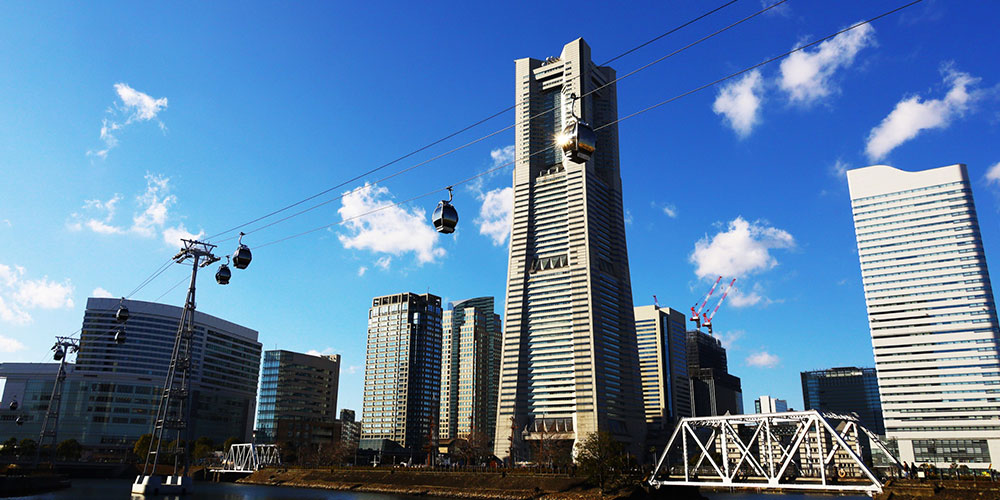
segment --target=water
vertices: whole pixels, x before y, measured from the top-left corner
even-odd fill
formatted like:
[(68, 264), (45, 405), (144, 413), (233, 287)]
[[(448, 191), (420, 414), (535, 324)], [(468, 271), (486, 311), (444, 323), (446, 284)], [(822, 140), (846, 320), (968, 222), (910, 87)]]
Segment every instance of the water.
[[(368, 493), (284, 487), (241, 485), (229, 483), (196, 482), (195, 493), (184, 497), (168, 496), (138, 496), (134, 498), (149, 500), (413, 500), (414, 497)], [(28, 500), (131, 500), (129, 480), (90, 480), (74, 479), (72, 488), (37, 495), (10, 498)], [(866, 496), (841, 496), (793, 494), (780, 495), (747, 493), (743, 494), (717, 493), (702, 493), (711, 500), (806, 500), (871, 500)], [(421, 500), (436, 500), (432, 497), (420, 497)]]

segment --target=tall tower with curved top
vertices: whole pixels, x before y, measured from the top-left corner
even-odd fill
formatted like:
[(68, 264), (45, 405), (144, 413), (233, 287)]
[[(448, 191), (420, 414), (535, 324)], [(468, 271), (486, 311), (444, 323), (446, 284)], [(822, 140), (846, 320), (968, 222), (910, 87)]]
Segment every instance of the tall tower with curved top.
[[(630, 279), (625, 236), (618, 145), (616, 86), (601, 87), (615, 79), (615, 70), (592, 63), (589, 46), (580, 38), (564, 46), (560, 57), (543, 60), (528, 58), (516, 60), (516, 90), (517, 110), (516, 165), (513, 177), (514, 209), (510, 244), (495, 451), (498, 456), (516, 461), (541, 460), (571, 453), (573, 445), (597, 430), (610, 432), (638, 455), (644, 442), (645, 429)], [(554, 140), (576, 114), (597, 130), (596, 152), (583, 164), (564, 157)]]

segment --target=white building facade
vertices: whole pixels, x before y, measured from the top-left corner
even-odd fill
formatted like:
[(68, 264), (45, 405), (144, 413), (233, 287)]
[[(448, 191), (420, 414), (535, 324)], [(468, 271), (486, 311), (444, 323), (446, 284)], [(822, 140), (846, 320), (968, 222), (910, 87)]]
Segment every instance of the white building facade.
[[(621, 178), (619, 170), (616, 85), (604, 85), (616, 79), (614, 69), (593, 64), (589, 46), (580, 38), (564, 46), (560, 56), (541, 60), (528, 58), (516, 60), (517, 137), (513, 211), (508, 273), (495, 450), (497, 457), (516, 461), (531, 460), (554, 441), (567, 458), (575, 443), (600, 430), (609, 432), (638, 455), (646, 434), (623, 215)], [(583, 163), (564, 158), (555, 140), (574, 115), (583, 117), (596, 131), (596, 152)]]
[(998, 327), (995, 306), (966, 165), (959, 164), (911, 173), (882, 165), (847, 171), (858, 249), (887, 438), (898, 440), (900, 459), (909, 463), (931, 463), (944, 468), (955, 462), (979, 469), (1000, 462), (1000, 362), (997, 355)]

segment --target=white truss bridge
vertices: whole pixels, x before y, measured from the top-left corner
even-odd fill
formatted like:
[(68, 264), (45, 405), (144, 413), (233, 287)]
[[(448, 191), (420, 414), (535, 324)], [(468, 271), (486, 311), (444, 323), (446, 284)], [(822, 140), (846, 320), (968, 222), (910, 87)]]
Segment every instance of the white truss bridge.
[(902, 465), (876, 436), (860, 424), (856, 416), (810, 410), (780, 413), (686, 418), (679, 421), (648, 482), (653, 487), (676, 485), (705, 487), (800, 490), (836, 492), (860, 492), (873, 495), (882, 491), (883, 484), (870, 465), (871, 450), (878, 449), (898, 468)]
[(281, 465), (280, 453), (278, 447), (273, 444), (263, 444), (243, 443), (241, 444), (233, 444), (223, 457), (221, 465), (210, 469), (214, 473), (252, 473), (263, 467)]

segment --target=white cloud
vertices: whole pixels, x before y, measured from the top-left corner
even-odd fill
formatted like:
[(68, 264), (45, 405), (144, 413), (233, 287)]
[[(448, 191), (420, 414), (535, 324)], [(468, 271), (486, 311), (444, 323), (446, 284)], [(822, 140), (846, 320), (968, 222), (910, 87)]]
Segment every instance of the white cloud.
[(78, 213), (72, 213), (71, 218), (72, 222), (68, 225), (71, 230), (77, 231), (81, 230), (85, 227), (100, 234), (119, 234), (124, 232), (123, 228), (111, 224), (116, 213), (118, 204), (123, 198), (120, 194), (116, 194), (105, 202), (97, 199), (85, 200), (83, 207), (84, 211), (90, 214), (97, 214), (96, 216), (86, 217)]
[(776, 366), (780, 363), (780, 358), (777, 356), (763, 350), (752, 354), (746, 358), (746, 365), (759, 368), (772, 368)]
[(494, 167), (496, 167), (515, 161), (515, 145), (509, 145), (502, 148), (495, 149), (490, 152)]
[(438, 234), (432, 227), (423, 209), (417, 208), (409, 211), (400, 206), (389, 206), (392, 197), (387, 188), (366, 184), (363, 188), (344, 193), (338, 212), (345, 221), (343, 225), (350, 234), (337, 236), (344, 247), (398, 256), (408, 252), (413, 252), (421, 264), (433, 261), (445, 255), (445, 250), (437, 246), (438, 242)]
[(17, 291), (12, 295), (15, 301), (28, 308), (56, 309), (61, 308), (72, 308), (74, 304), (72, 299), (73, 287), (68, 279), (62, 283), (53, 282), (45, 278), (37, 280), (24, 280), (18, 283)]
[(359, 366), (353, 365), (349, 366), (348, 366), (346, 370), (348, 374), (355, 374), (359, 371)]
[(723, 115), (725, 121), (737, 134), (741, 138), (747, 137), (759, 120), (759, 113), (763, 83), (761, 75), (757, 69), (746, 74), (743, 78), (729, 83), (720, 89), (713, 104), (713, 110), (716, 114)]
[(90, 296), (93, 297), (106, 298), (110, 298), (114, 296), (111, 293), (105, 289), (101, 287), (97, 287), (91, 292)]
[(720, 275), (724, 276), (739, 277), (770, 269), (777, 265), (777, 260), (771, 255), (770, 250), (775, 249), (791, 248), (795, 246), (794, 238), (786, 231), (766, 225), (760, 222), (749, 223), (740, 216), (729, 222), (727, 230), (719, 232), (710, 239), (706, 236), (694, 244), (695, 248), (689, 260), (696, 265), (695, 273), (700, 278), (712, 277)]
[(323, 351), (319, 351), (314, 349), (307, 351), (305, 354), (312, 356), (325, 356), (335, 354), (335, 350), (331, 347), (326, 347)]
[(357, 276), (362, 277), (367, 272), (368, 268), (365, 266), (360, 266), (357, 272)]
[(133, 222), (132, 231), (147, 237), (153, 236), (158, 228), (164, 225), (168, 217), (169, 207), (177, 201), (176, 196), (169, 194), (169, 178), (163, 176), (147, 173), (145, 177), (147, 184), (146, 192), (136, 198), (141, 210), (133, 216)]
[(72, 308), (74, 304), (72, 299), (73, 287), (69, 279), (61, 283), (52, 281), (45, 277), (38, 279), (24, 279), (26, 271), (23, 267), (0, 264), (0, 320), (17, 325), (31, 324), (32, 318), (27, 309), (47, 309)]
[(203, 230), (200, 230), (197, 234), (187, 231), (183, 224), (178, 224), (177, 226), (166, 228), (163, 231), (162, 235), (166, 244), (180, 248), (184, 245), (181, 239), (189, 239), (200, 240), (205, 234)]
[(988, 168), (985, 177), (987, 184), (1000, 184), (1000, 162), (998, 162)]
[(508, 240), (511, 228), (513, 209), (513, 187), (505, 187), (492, 190), (480, 196), (482, 203), (479, 215), (475, 222), (479, 225), (480, 234), (490, 237), (496, 246), (504, 245)]
[(837, 177), (846, 179), (846, 173), (850, 166), (849, 164), (845, 162), (840, 159), (839, 158), (831, 168), (832, 173)]
[(146, 190), (135, 198), (137, 210), (132, 216), (132, 226), (116, 225), (113, 220), (117, 212), (118, 205), (123, 198), (119, 193), (106, 201), (96, 199), (86, 200), (80, 213), (71, 213), (70, 220), (67, 225), (70, 230), (79, 231), (85, 228), (100, 234), (121, 234), (130, 233), (152, 238), (159, 233), (169, 246), (181, 246), (179, 239), (196, 239), (204, 236), (204, 232), (193, 233), (187, 230), (183, 224), (165, 228), (171, 214), (170, 209), (177, 201), (177, 197), (170, 193), (170, 178), (158, 174), (146, 173)]
[[(124, 83), (115, 83), (114, 88), (120, 100), (107, 110), (108, 117), (103, 118), (100, 133), (100, 138), (104, 143), (104, 149), (87, 151), (88, 156), (96, 156), (105, 160), (110, 150), (119, 144), (116, 134), (125, 127), (135, 122), (155, 120), (160, 111), (167, 108), (168, 102), (167, 98), (153, 98), (147, 94), (136, 90)], [(165, 130), (165, 126), (162, 121), (156, 120), (161, 130)]]
[(19, 351), (25, 348), (24, 344), (17, 340), (6, 336), (0, 335), (0, 352), (7, 353), (11, 353)]
[(870, 24), (865, 24), (821, 43), (813, 51), (803, 50), (793, 53), (780, 63), (779, 87), (787, 93), (791, 102), (808, 105), (837, 91), (835, 84), (831, 81), (834, 73), (838, 68), (851, 66), (859, 50), (876, 44), (874, 29)]
[(759, 304), (762, 301), (767, 300), (756, 290), (744, 291), (739, 288), (734, 287), (728, 296), (729, 304), (735, 307), (747, 307)]
[(388, 256), (384, 256), (376, 260), (374, 264), (377, 268), (378, 267), (383, 270), (388, 270), (390, 266), (392, 258)]
[(627, 207), (624, 211), (624, 222), (626, 225), (630, 225), (635, 221), (631, 212)]
[(871, 160), (877, 160), (885, 157), (888, 153), (901, 144), (914, 138), (923, 130), (947, 128), (956, 117), (961, 117), (982, 94), (974, 88), (981, 80), (966, 73), (957, 71), (950, 64), (943, 67), (944, 83), (950, 87), (943, 99), (922, 100), (920, 96), (916, 95), (902, 99), (881, 123), (870, 131), (865, 151)]
[(741, 330), (734, 330), (719, 334), (718, 337), (721, 342), (723, 347), (728, 351), (735, 349), (737, 341), (745, 335), (745, 331)]
[(31, 323), (32, 319), (29, 313), (14, 304), (8, 304), (2, 295), (0, 295), (0, 320), (16, 325), (25, 325)]
[(678, 214), (677, 210), (675, 205), (671, 204), (668, 204), (664, 206), (663, 205), (662, 210), (664, 214), (671, 218), (676, 218)]

